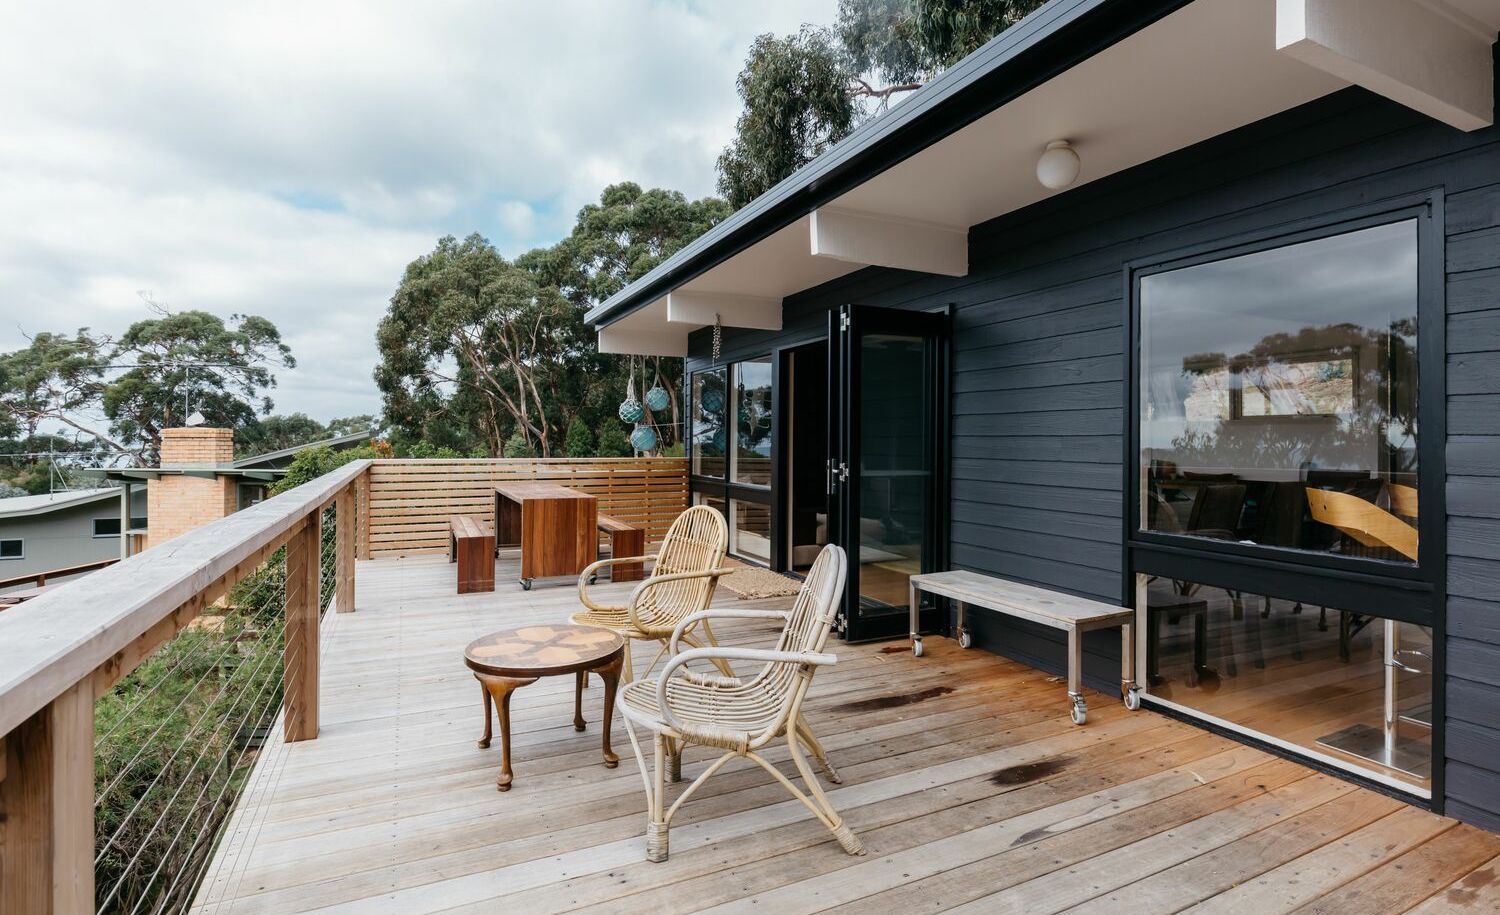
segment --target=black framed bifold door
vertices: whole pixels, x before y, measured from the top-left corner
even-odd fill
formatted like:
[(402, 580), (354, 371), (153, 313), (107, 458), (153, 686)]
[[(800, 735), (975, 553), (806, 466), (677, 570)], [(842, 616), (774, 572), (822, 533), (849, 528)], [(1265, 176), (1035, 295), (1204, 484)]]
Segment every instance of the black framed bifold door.
[(1127, 346), (1132, 360), (1125, 460), (1127, 589), (1139, 623), (1137, 674), (1148, 702), (1381, 786), (1442, 803), (1445, 601), (1443, 224), (1441, 194), (1434, 192), (1327, 215), (1126, 265), (1131, 294)]
[(848, 551), (849, 567), (843, 634), (850, 641), (892, 637), (907, 633), (908, 580), (911, 575), (944, 567), (946, 546), (948, 382), (948, 314), (845, 305), (829, 313), (829, 460), (827, 470), (834, 541)]

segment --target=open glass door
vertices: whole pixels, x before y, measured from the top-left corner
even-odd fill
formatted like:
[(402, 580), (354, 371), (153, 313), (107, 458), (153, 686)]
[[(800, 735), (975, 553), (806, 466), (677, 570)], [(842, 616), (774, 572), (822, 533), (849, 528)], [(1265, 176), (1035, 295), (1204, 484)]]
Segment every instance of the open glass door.
[(830, 313), (830, 360), (829, 487), (834, 540), (846, 549), (850, 558), (843, 633), (850, 641), (900, 636), (907, 632), (908, 577), (942, 568), (946, 509), (947, 375), (948, 315), (847, 304)]

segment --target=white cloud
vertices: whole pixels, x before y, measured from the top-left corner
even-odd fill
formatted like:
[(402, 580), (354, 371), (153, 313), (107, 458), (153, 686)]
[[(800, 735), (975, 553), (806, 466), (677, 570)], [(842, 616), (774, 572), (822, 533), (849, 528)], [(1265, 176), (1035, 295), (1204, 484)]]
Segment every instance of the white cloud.
[(374, 329), (403, 267), (441, 235), (483, 231), (508, 255), (557, 239), (607, 182), (626, 178), (699, 196), (713, 191), (713, 158), (730, 136), (738, 107), (733, 82), (753, 35), (834, 19), (836, 0), (781, 0), (752, 4), (635, 0), (583, 2), (362, 2), (222, 4), (100, 1), (68, 4), (0, 3), (0, 247), (0, 350), (24, 344), (22, 333), (87, 325), (115, 333), (144, 314), (138, 290), (176, 307), (263, 314), (278, 324), (300, 362), (274, 393), (280, 411), (301, 410), (322, 418), (379, 408), (370, 373), (375, 361)]

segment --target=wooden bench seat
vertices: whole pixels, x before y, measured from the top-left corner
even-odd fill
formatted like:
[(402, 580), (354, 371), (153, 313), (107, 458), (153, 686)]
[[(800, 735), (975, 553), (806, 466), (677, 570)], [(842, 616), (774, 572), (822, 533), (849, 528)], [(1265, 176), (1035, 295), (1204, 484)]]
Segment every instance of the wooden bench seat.
[[(645, 555), (645, 529), (602, 513), (597, 515), (597, 526), (599, 531), (608, 535), (610, 540), (612, 558), (638, 556)], [(641, 580), (645, 577), (643, 562), (617, 564), (610, 566), (612, 582), (636, 581)]]
[(490, 527), (472, 516), (452, 516), (450, 520), (449, 545), (449, 563), (457, 563), (457, 592), (461, 594), (475, 592), (489, 592), (495, 590), (495, 564), (496, 538)]
[(915, 655), (922, 655), (922, 636), (918, 629), (921, 591), (941, 596), (957, 602), (957, 633), (961, 647), (968, 648), (972, 642), (967, 627), (967, 607), (972, 604), (1006, 615), (1066, 632), (1068, 643), (1068, 689), (1074, 723), (1083, 724), (1086, 719), (1086, 705), (1082, 693), (1082, 633), (1098, 629), (1120, 627), (1122, 634), (1122, 693), (1127, 707), (1133, 710), (1139, 706), (1139, 695), (1134, 678), (1134, 610), (1021, 583), (961, 570), (915, 575), (909, 579), (910, 634)]

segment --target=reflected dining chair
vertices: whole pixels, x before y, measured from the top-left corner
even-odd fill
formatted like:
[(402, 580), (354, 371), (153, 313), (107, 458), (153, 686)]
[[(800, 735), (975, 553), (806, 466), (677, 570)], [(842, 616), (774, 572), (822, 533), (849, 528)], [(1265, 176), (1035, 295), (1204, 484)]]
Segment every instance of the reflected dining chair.
[[(665, 652), (677, 628), (689, 615), (708, 607), (719, 578), (734, 570), (720, 567), (727, 549), (727, 525), (723, 516), (712, 507), (700, 505), (688, 508), (673, 521), (656, 554), (636, 557), (613, 557), (595, 562), (584, 569), (578, 580), (579, 600), (586, 609), (571, 616), (571, 623), (607, 628), (627, 639), (623, 674), (626, 682), (634, 679), (629, 641), (658, 641), (661, 647), (642, 675), (648, 674)], [(589, 582), (607, 565), (632, 562), (655, 562), (650, 575), (636, 586), (624, 605), (600, 603), (589, 594)], [(701, 622), (701, 637), (710, 645), (715, 644), (707, 619)], [(693, 647), (701, 647), (695, 636), (684, 631), (679, 637)], [(733, 672), (724, 664), (725, 674)]]
[[(834, 544), (824, 547), (808, 574), (790, 611), (746, 610), (708, 610), (682, 621), (681, 631), (708, 617), (777, 618), (786, 620), (775, 650), (738, 647), (709, 647), (676, 652), (677, 638), (672, 639), (673, 654), (659, 678), (635, 680), (621, 690), (617, 702), (642, 774), (648, 802), (647, 859), (656, 863), (668, 859), (668, 832), (671, 819), (699, 787), (735, 757), (755, 762), (814, 814), (852, 856), (865, 854), (864, 846), (835, 811), (805, 757), (809, 752), (823, 765), (832, 781), (839, 781), (801, 712), (802, 705), (817, 668), (835, 663), (836, 656), (823, 652), (845, 585), (848, 565), (844, 551)], [(695, 744), (723, 750), (669, 807), (665, 797), (669, 766), (674, 774), (684, 746)], [(800, 791), (779, 769), (757, 752), (782, 736), (808, 792)], [(757, 674), (744, 678), (691, 671), (686, 665), (698, 661), (736, 660), (763, 664)], [(654, 766), (649, 767), (635, 729), (650, 731), (654, 737)]]

